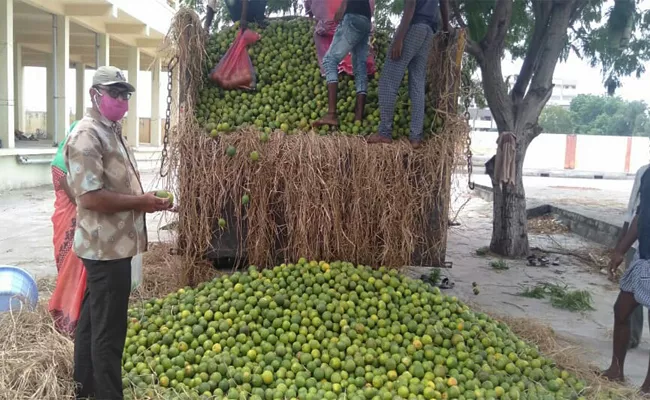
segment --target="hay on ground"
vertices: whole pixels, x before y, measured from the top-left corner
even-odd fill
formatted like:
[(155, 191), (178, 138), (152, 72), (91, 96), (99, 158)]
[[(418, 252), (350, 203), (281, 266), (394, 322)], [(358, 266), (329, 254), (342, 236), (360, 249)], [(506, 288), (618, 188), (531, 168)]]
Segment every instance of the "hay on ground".
[[(146, 300), (163, 297), (183, 287), (183, 278), (184, 270), (182, 257), (178, 255), (172, 254), (173, 245), (169, 243), (156, 243), (150, 244), (149, 249), (143, 256), (143, 279), (142, 283), (132, 295), (132, 301), (139, 300)], [(207, 281), (212, 279), (217, 276), (217, 272), (213, 269), (209, 263), (201, 262), (192, 267), (200, 281)]]
[(47, 310), (47, 302), (41, 302), (35, 311), (28, 311), (0, 314), (0, 369), (0, 399), (13, 400), (37, 400), (50, 399), (55, 400), (72, 399), (74, 394), (74, 386), (72, 382), (73, 350), (73, 342), (67, 337), (55, 331), (53, 320)]
[(641, 395), (639, 391), (633, 388), (615, 383), (600, 377), (595, 373), (601, 369), (585, 360), (586, 350), (578, 345), (565, 338), (559, 337), (551, 327), (533, 318), (527, 318), (503, 316), (494, 316), (494, 318), (506, 324), (515, 335), (527, 342), (537, 346), (542, 354), (552, 360), (559, 366), (587, 382), (588, 386), (585, 398), (590, 399), (619, 399), (634, 400), (648, 398)]

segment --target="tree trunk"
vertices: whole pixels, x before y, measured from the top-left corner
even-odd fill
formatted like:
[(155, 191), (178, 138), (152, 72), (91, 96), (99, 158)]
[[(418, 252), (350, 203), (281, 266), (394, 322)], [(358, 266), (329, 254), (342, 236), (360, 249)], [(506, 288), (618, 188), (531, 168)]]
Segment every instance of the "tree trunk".
[(516, 135), (517, 139), (515, 162), (516, 168), (515, 186), (501, 186), (494, 180), (492, 181), (493, 189), (493, 229), (490, 250), (497, 254), (508, 257), (522, 257), (527, 256), (529, 247), (527, 231), (527, 220), (526, 201), (522, 175), (524, 158), (530, 141), (528, 133), (520, 133)]

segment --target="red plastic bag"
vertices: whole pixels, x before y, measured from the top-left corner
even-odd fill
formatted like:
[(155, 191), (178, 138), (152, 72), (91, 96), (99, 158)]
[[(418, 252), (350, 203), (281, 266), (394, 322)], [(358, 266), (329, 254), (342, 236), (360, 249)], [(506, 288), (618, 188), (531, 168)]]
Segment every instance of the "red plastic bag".
[(256, 77), (255, 71), (247, 51), (248, 46), (260, 40), (261, 36), (257, 33), (248, 29), (243, 32), (238, 31), (237, 36), (232, 45), (213, 70), (210, 75), (210, 79), (224, 89), (254, 89)]

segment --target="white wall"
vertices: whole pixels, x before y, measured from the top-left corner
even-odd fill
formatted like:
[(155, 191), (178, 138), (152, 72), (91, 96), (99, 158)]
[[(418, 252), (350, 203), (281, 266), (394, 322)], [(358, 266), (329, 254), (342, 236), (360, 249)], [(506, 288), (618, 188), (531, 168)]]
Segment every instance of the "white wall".
[[(625, 170), (629, 137), (586, 135), (576, 135), (575, 171), (617, 173), (635, 173), (637, 169), (650, 162), (650, 139), (646, 137), (632, 137), (629, 158), (629, 171)], [(540, 134), (529, 146), (524, 163), (525, 169), (555, 171), (564, 169), (565, 159), (571, 158), (571, 154), (567, 154), (567, 135), (561, 134)], [(497, 146), (496, 141), (498, 134), (494, 132), (481, 132), (475, 131), (471, 133), (472, 141), (472, 153), (478, 156), (491, 157), (496, 153)]]
[(627, 137), (600, 136), (588, 135), (578, 135), (576, 147), (576, 160), (575, 169), (582, 171), (590, 171), (619, 172), (624, 171), (627, 146)]
[(565, 162), (566, 142), (566, 135), (542, 134), (532, 141), (528, 149), (524, 162), (524, 168), (546, 170), (564, 169)]

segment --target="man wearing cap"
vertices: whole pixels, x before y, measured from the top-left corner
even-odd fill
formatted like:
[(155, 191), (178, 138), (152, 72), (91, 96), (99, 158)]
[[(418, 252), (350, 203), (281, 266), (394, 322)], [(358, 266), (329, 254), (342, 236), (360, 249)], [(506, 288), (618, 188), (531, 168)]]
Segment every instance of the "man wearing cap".
[(155, 197), (152, 193), (145, 193), (141, 184), (134, 155), (123, 136), (120, 122), (128, 110), (128, 102), (135, 88), (127, 82), (122, 71), (114, 67), (100, 67), (95, 73), (90, 91), (92, 109), (77, 125), (66, 144), (64, 158), (69, 175), (68, 184), (77, 202), (77, 225), (74, 237), (74, 251), (82, 260), (87, 273), (87, 283), (75, 337), (74, 362), (74, 378), (77, 385), (77, 398), (93, 397), (98, 400), (122, 400), (121, 360), (126, 335), (128, 302), (131, 289), (131, 259), (147, 249), (145, 213), (167, 210), (170, 206), (168, 200)]

